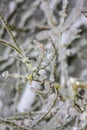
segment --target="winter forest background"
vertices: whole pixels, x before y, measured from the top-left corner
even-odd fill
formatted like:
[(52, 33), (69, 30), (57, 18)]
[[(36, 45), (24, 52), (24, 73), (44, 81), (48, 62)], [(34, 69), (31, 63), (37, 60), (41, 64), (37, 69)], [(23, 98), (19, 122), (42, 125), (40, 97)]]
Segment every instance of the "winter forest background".
[(0, 130), (87, 130), (87, 0), (0, 0)]

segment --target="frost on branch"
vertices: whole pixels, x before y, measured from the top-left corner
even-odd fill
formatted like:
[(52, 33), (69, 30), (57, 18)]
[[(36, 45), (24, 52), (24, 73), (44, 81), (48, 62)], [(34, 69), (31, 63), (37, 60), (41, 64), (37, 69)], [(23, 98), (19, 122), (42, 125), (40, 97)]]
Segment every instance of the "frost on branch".
[(87, 60), (87, 41), (86, 37), (87, 21), (87, 12), (86, 8), (87, 4), (86, 0), (33, 0), (11, 0), (13, 1), (5, 0), (1, 0), (0, 3), (0, 130), (20, 130), (56, 130), (87, 130)]

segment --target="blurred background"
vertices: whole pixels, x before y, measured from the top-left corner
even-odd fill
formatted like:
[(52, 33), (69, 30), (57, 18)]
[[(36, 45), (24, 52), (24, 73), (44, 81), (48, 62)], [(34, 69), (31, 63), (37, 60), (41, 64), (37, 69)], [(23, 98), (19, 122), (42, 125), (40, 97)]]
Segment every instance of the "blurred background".
[[(47, 38), (44, 38), (45, 35), (50, 35), (54, 36), (56, 34), (52, 35), (52, 31), (56, 32), (55, 31), (60, 23), (61, 16), (60, 13), (61, 9), (62, 11), (63, 0), (48, 0), (48, 4), (47, 6), (44, 4), (45, 0), (0, 0), (0, 12), (3, 16), (7, 22), (13, 33), (19, 45), (25, 53), (25, 54), (29, 59), (32, 63), (33, 67), (37, 62), (38, 58), (40, 54), (40, 50), (37, 47), (32, 41), (36, 39), (43, 43), (45, 50), (44, 62), (50, 59), (52, 55), (51, 55), (53, 50), (52, 46)], [(17, 53), (15, 51), (8, 47), (4, 46), (0, 43), (0, 117), (6, 118), (10, 116), (12, 116), (21, 112), (28, 112), (34, 110), (40, 110), (41, 106), (41, 100), (39, 96), (38, 96), (30, 90), (30, 84), (29, 84), (24, 80), (18, 78), (14, 78), (16, 73), (22, 75), (26, 75), (27, 71), (25, 65), (22, 63), (20, 61), (17, 57)], [(68, 77), (73, 77), (85, 82), (86, 82), (87, 78), (87, 17), (86, 19), (87, 13), (86, 15), (87, 9), (87, 1), (85, 0), (84, 3), (83, 7), (80, 13), (81, 14), (77, 14), (80, 11), (78, 11), (80, 6), (78, 1), (74, 0), (68, 0), (68, 5), (66, 10), (67, 14), (65, 22), (62, 29), (70, 24), (69, 28), (65, 30), (62, 37), (64, 45), (65, 47), (66, 45), (67, 52), (66, 59), (67, 69), (67, 73)], [(1, 39), (5, 40), (14, 44), (12, 40), (12, 39), (7, 31), (4, 27), (2, 22), (0, 20), (0, 39)], [(53, 65), (51, 64), (45, 69), (40, 72), (41, 77), (45, 77), (47, 79), (51, 80), (53, 79), (52, 74), (52, 69)], [(61, 69), (60, 64), (60, 59), (57, 63), (56, 78), (55, 77), (56, 82), (60, 82)], [(3, 130), (8, 130), (12, 129), (9, 126), (0, 124), (0, 129)], [(37, 83), (38, 82), (34, 82), (33, 81), (32, 86), (39, 86), (37, 87), (41, 89), (44, 87)], [(51, 16), (54, 17), (54, 25), (52, 26), (49, 20)], [(8, 74), (9, 73), (13, 74), (12, 75), (9, 79)], [(56, 44), (57, 49), (58, 51), (58, 44)], [(71, 127), (67, 129), (71, 130)], [(76, 18), (74, 18), (76, 14)], [(65, 43), (69, 43), (68, 45)], [(65, 68), (64, 71), (66, 71)]]

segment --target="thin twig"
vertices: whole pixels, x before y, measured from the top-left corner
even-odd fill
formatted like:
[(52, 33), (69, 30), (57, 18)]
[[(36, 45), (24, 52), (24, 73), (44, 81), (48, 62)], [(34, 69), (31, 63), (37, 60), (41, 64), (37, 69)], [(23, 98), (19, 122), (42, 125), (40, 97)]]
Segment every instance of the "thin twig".
[(53, 67), (53, 72), (52, 72), (54, 77), (53, 78), (54, 82), (56, 79), (56, 73), (57, 67), (58, 55), (58, 50), (56, 48), (55, 44), (53, 40), (49, 35), (48, 37), (49, 39), (52, 44), (53, 47), (55, 52), (55, 55)]
[(44, 54), (44, 48), (43, 43), (42, 45), (39, 41), (35, 40), (33, 41), (37, 46), (38, 44), (39, 49), (40, 47), (41, 53), (39, 56), (38, 61), (37, 69), (39, 69), (39, 67), (40, 67), (43, 60)]
[[(55, 87), (55, 97), (52, 102), (50, 106), (49, 105), (49, 109), (46, 111), (48, 112), (46, 112), (39, 117), (37, 118), (39, 119), (36, 119), (32, 122), (30, 127), (32, 128), (33, 127), (38, 123), (45, 117), (47, 116), (50, 111), (51, 111), (55, 104), (58, 98), (58, 91)], [(49, 104), (49, 103), (48, 102), (48, 104)]]
[(49, 60), (45, 65), (40, 67), (40, 71), (41, 69), (45, 69), (48, 65), (49, 66), (51, 62), (52, 62), (56, 55), (57, 58), (58, 56), (58, 55), (56, 47), (51, 37), (49, 35), (48, 38), (50, 40), (54, 50), (54, 53)]
[(10, 43), (2, 39), (0, 39), (0, 43), (11, 48), (17, 52), (17, 53), (21, 55), (22, 53), (19, 48), (18, 48)]
[(8, 119), (4, 119), (0, 117), (0, 124), (1, 122), (9, 125), (10, 125), (10, 126), (18, 128), (22, 130), (29, 130), (29, 128), (21, 124), (22, 125), (15, 123), (17, 122), (6, 120)]
[(2, 14), (0, 12), (0, 18), (6, 29), (10, 35), (13, 41), (17, 47), (20, 51), (21, 53), (22, 51), (19, 46), (11, 30), (4, 18)]

